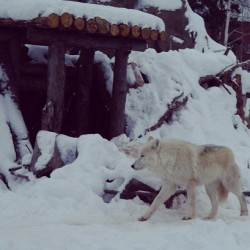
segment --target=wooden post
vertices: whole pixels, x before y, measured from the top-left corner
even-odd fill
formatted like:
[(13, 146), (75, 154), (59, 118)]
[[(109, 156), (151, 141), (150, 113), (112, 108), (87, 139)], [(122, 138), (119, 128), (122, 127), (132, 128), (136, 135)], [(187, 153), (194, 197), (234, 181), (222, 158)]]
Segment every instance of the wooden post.
[(76, 130), (76, 135), (79, 136), (88, 132), (89, 119), (90, 99), (92, 83), (92, 79), (94, 63), (94, 55), (95, 53), (93, 49), (82, 49), (80, 55), (79, 62), (79, 66), (78, 81), (76, 95)]
[(42, 119), (42, 124), (41, 129), (55, 132), (60, 133), (62, 123), (64, 104), (64, 99), (65, 77), (65, 63), (64, 65), (65, 60), (64, 47), (63, 43), (59, 42), (54, 42), (49, 46), (48, 61), (48, 73), (47, 78), (48, 82), (47, 95), (47, 99), (46, 104), (43, 110)]
[(13, 67), (13, 71), (16, 84), (15, 85), (16, 90), (16, 94), (19, 100), (20, 77), (20, 70), (21, 62), (20, 64), (21, 56), (21, 45), (19, 40), (15, 39), (11, 39), (9, 42), (8, 47), (9, 51), (9, 55), (11, 63)]
[(110, 111), (110, 127), (109, 134), (110, 138), (112, 138), (121, 134), (124, 133), (125, 129), (125, 108), (126, 96), (128, 88), (127, 83), (127, 66), (128, 56), (130, 52), (128, 50), (118, 49), (115, 54), (114, 78), (112, 94), (112, 97)]

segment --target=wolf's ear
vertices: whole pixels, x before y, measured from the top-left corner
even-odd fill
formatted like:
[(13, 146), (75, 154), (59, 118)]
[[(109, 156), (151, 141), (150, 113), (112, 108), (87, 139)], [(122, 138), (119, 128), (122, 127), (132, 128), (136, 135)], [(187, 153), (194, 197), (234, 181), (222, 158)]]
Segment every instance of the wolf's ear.
[(148, 139), (148, 142), (154, 139), (151, 135)]
[(160, 147), (160, 140), (158, 139), (154, 139), (154, 142), (152, 146), (152, 149), (157, 149), (157, 151)]

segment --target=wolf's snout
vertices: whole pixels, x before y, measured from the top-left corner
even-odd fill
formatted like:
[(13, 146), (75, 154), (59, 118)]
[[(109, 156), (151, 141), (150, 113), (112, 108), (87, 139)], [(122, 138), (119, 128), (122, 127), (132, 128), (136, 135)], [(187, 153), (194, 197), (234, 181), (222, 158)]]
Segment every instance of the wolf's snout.
[(132, 163), (131, 168), (135, 169), (135, 165), (133, 164)]

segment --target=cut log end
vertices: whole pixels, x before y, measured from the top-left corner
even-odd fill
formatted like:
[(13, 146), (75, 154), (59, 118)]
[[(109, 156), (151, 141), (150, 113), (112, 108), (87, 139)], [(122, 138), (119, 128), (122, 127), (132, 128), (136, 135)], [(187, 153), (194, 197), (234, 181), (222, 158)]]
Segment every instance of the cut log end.
[(119, 27), (120, 31), (120, 35), (124, 37), (127, 37), (129, 35), (130, 31), (130, 26), (127, 24), (120, 24)]
[(106, 20), (99, 17), (96, 17), (95, 19), (98, 26), (98, 31), (103, 34), (105, 34), (109, 33), (110, 29), (110, 23)]
[(77, 17), (74, 21), (74, 27), (78, 30), (83, 30), (85, 26), (85, 20), (83, 18), (79, 17)]
[(58, 14), (52, 13), (47, 17), (47, 25), (51, 28), (57, 28), (59, 25), (59, 16), (57, 15)]
[(87, 31), (92, 34), (97, 32), (98, 28), (98, 26), (96, 20), (92, 18), (91, 18), (87, 20), (87, 26), (86, 24), (87, 28)]
[(160, 32), (159, 37), (160, 35), (160, 40), (162, 41), (166, 41), (167, 39), (167, 33), (165, 31), (161, 31), (163, 32)]
[(132, 28), (131, 32), (133, 37), (137, 38), (140, 37), (141, 33), (141, 29), (138, 25), (134, 25)]
[(60, 23), (61, 23), (63, 27), (68, 28), (72, 26), (73, 22), (73, 16), (70, 14), (66, 12), (64, 13), (60, 16)]
[(158, 39), (159, 35), (158, 31), (157, 30), (153, 30), (152, 29), (151, 34), (150, 36), (151, 40), (156, 41)]
[(120, 32), (119, 27), (117, 24), (112, 24), (110, 28), (110, 34), (113, 36), (118, 36)]
[(143, 28), (141, 32), (141, 35), (144, 40), (149, 40), (151, 35), (151, 29), (149, 28)]

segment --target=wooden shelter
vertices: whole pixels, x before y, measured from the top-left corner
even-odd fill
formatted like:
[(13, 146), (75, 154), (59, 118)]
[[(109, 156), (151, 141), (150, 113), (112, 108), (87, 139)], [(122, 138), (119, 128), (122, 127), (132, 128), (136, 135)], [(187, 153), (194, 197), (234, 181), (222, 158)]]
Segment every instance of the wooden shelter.
[(4, 64), (9, 78), (10, 89), (18, 100), (22, 72), (35, 69), (33, 63), (24, 64), (21, 59), (22, 49), (25, 44), (36, 45), (43, 45), (48, 46), (47, 81), (47, 91), (46, 102), (44, 106), (42, 114), (41, 129), (60, 133), (63, 121), (66, 70), (65, 63), (65, 50), (74, 48), (80, 51), (77, 68), (74, 72), (77, 82), (76, 92), (77, 106), (78, 134), (83, 134), (88, 122), (88, 114), (90, 106), (90, 93), (95, 51), (103, 49), (113, 50), (115, 55), (114, 78), (111, 103), (111, 113), (109, 128), (109, 138), (114, 137), (124, 132), (125, 124), (124, 115), (127, 90), (126, 75), (128, 56), (131, 50), (140, 51), (144, 51), (147, 47), (148, 41), (166, 40), (166, 35), (165, 31), (160, 31), (150, 27), (142, 27), (138, 25), (132, 25), (125, 23), (111, 23), (99, 16), (95, 16), (92, 18), (87, 18), (76, 16), (72, 13), (67, 12), (60, 14), (50, 13), (46, 16), (39, 16), (30, 20), (14, 20), (10, 18), (0, 18), (0, 63)]

